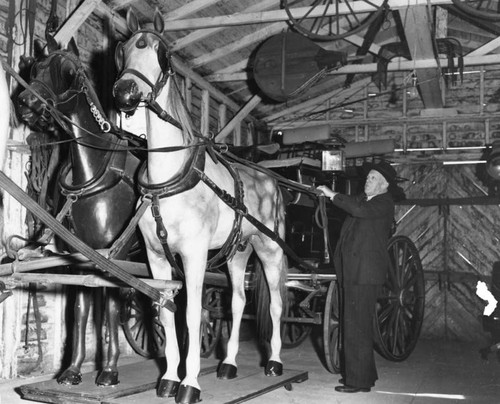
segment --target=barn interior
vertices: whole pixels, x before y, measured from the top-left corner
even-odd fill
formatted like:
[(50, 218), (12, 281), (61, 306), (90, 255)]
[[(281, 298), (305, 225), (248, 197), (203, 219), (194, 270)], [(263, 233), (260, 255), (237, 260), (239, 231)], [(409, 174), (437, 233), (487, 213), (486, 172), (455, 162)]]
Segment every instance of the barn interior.
[[(315, 346), (325, 324), (318, 320), (318, 327), (289, 326), (291, 348), (283, 355), (297, 368), (309, 371), (308, 379), (296, 386), (298, 402), (312, 396), (317, 403), (334, 398), (342, 402), (426, 403), (466, 401), (493, 403), (499, 392), (497, 356), (483, 349), (498, 341), (500, 327), (495, 316), (482, 316), (487, 303), (476, 294), (479, 280), (495, 291), (495, 269), (499, 263), (497, 226), (500, 222), (500, 55), (500, 7), (497, 1), (465, 0), (378, 0), (374, 1), (252, 0), (0, 0), (0, 54), (14, 103), (33, 75), (32, 61), (39, 59), (51, 36), (62, 49), (76, 49), (110, 123), (143, 139), (148, 125), (141, 109), (130, 116), (117, 110), (111, 93), (121, 55), (114, 50), (131, 36), (126, 14), (132, 9), (142, 29), (154, 29), (153, 21), (158, 12), (164, 22), (162, 36), (168, 45), (168, 56), (196, 130), (217, 145), (228, 145), (235, 154), (309, 187), (325, 182), (341, 192), (355, 194), (363, 184), (362, 164), (386, 159), (396, 169), (405, 198), (397, 201), (394, 237), (405, 246), (407, 242), (424, 285), (417, 303), (424, 305), (402, 324), (411, 328), (408, 353), (379, 346), (380, 386), (369, 395), (346, 398), (332, 391), (338, 379), (327, 362), (332, 350)], [(13, 273), (20, 263), (15, 251), (44, 231), (39, 219), (4, 191), (3, 240), (0, 293), (0, 402), (37, 401), (38, 389), (22, 398), (17, 386), (53, 379), (68, 362), (71, 348), (71, 286), (59, 284), (45, 275), (39, 283)], [(45, 128), (32, 129), (16, 114), (19, 121), (11, 123), (4, 173), (47, 211), (46, 197), (53, 144)], [(314, 197), (301, 195), (291, 188), (293, 232), (287, 242), (309, 259), (322, 260), (323, 233), (307, 226), (314, 215)], [(95, 371), (104, 359), (102, 351), (110, 339), (103, 312), (104, 296), (100, 288), (92, 288), (94, 301), (86, 334), (87, 349), (84, 370)], [(137, 363), (150, 354), (141, 350), (130, 331), (120, 332), (120, 349), (124, 364)], [(282, 389), (254, 398), (250, 402), (294, 402), (289, 392)], [(244, 358), (254, 359), (251, 319), (244, 322)], [(342, 217), (333, 216), (330, 227), (335, 242)], [(308, 317), (300, 308), (288, 316)], [(228, 332), (221, 320), (222, 342)], [(210, 361), (217, 356), (217, 349), (208, 353)], [(57, 393), (45, 401), (61, 399)], [(391, 329), (381, 336), (390, 339)], [(398, 297), (404, 303), (404, 288)], [(67, 270), (69, 262), (58, 263)]]

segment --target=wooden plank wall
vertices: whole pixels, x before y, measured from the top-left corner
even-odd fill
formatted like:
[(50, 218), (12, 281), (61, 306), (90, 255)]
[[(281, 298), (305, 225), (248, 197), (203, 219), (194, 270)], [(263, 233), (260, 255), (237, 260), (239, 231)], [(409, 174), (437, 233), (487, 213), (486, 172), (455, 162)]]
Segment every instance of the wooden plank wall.
[(442, 201), (430, 206), (402, 205), (397, 207), (398, 232), (411, 238), (419, 250), (426, 278), (426, 306), (422, 337), (427, 338), (442, 338), (465, 341), (487, 341), (489, 336), (482, 328), (481, 318), (485, 303), (474, 294), (477, 280), (484, 280), (489, 286), (493, 263), (500, 259), (500, 247), (497, 229), (500, 221), (500, 207), (496, 205), (454, 205), (449, 203), (455, 198), (464, 198), (474, 196), (485, 196), (488, 187), (478, 179), (478, 165), (463, 165), (447, 166), (426, 164), (428, 165), (407, 165), (399, 167), (399, 174), (408, 180), (404, 185), (408, 198), (442, 198)]

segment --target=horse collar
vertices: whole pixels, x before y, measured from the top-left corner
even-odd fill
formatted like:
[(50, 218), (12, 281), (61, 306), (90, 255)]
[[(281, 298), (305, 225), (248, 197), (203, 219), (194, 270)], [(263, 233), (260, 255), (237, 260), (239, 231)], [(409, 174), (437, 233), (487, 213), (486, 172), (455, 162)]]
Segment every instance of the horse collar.
[(144, 195), (154, 195), (163, 198), (175, 195), (189, 190), (195, 187), (200, 180), (197, 170), (204, 171), (206, 158), (206, 145), (200, 143), (189, 156), (187, 161), (176, 175), (171, 179), (165, 182), (153, 184), (147, 182), (146, 177), (146, 162), (141, 166), (138, 177), (138, 181), (140, 192)]

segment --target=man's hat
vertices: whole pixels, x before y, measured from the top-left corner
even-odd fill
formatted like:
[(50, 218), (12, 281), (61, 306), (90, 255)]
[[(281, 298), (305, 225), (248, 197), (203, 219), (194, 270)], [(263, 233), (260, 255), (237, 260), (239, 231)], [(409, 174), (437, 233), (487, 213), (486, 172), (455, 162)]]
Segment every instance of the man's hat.
[(370, 163), (366, 162), (363, 164), (363, 168), (367, 175), (371, 170), (376, 170), (385, 178), (389, 185), (388, 190), (392, 195), (395, 200), (401, 200), (405, 199), (404, 190), (397, 183), (402, 180), (397, 175), (396, 171), (386, 160), (381, 160), (377, 163)]
[(374, 170), (378, 171), (385, 178), (389, 185), (393, 184), (396, 185), (397, 181), (397, 175), (396, 171), (389, 163), (384, 160), (382, 160), (377, 163), (369, 163), (367, 162), (363, 164), (363, 168), (366, 173), (369, 173), (369, 171)]

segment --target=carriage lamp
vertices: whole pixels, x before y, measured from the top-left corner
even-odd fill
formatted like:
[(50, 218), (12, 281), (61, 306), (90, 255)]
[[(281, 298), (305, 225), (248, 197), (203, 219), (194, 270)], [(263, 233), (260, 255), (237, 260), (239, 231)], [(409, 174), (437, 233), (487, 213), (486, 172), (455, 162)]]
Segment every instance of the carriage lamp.
[(409, 98), (416, 98), (419, 96), (417, 86), (417, 76), (415, 72), (413, 72), (411, 76), (411, 86), (407, 89), (407, 93)]
[(346, 166), (345, 161), (345, 155), (343, 150), (337, 149), (339, 150), (322, 150), (322, 171), (341, 172), (345, 171)]

